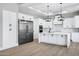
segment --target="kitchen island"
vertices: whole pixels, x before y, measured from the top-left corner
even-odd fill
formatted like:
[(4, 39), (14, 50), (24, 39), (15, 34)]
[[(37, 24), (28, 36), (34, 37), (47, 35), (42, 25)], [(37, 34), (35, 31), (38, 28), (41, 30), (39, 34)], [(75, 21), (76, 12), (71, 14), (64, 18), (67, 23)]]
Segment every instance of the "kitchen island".
[(51, 44), (62, 45), (67, 46), (68, 49), (70, 45), (70, 33), (68, 32), (53, 32), (51, 33), (40, 33), (39, 36), (39, 43), (42, 42)]

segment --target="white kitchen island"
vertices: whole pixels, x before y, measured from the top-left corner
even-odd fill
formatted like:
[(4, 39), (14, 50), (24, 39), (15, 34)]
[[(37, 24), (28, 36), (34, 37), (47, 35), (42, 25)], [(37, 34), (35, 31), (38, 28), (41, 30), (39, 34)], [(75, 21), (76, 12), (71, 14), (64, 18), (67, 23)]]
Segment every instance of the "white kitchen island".
[(68, 49), (70, 45), (70, 33), (66, 32), (54, 32), (52, 33), (40, 33), (39, 36), (39, 43), (42, 42), (51, 44), (62, 45), (67, 46)]

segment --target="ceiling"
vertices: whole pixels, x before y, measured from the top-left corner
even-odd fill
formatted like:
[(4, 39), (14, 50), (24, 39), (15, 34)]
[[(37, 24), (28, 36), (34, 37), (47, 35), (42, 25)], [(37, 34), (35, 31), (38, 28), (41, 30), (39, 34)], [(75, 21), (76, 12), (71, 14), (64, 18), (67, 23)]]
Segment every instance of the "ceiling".
[(68, 14), (73, 12), (77, 12), (79, 9), (79, 3), (61, 3), (63, 4), (57, 3), (20, 3), (19, 6), (19, 12), (31, 15), (35, 17), (46, 18), (46, 16), (51, 15), (52, 16), (57, 14), (61, 12), (61, 10), (63, 14), (67, 14), (68, 12)]

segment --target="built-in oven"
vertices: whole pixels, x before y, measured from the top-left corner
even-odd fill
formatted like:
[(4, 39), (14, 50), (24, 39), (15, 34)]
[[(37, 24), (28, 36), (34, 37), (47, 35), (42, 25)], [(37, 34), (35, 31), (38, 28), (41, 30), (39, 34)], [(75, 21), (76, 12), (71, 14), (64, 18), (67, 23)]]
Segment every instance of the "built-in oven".
[(43, 31), (43, 26), (41, 25), (39, 25), (39, 33), (42, 33)]

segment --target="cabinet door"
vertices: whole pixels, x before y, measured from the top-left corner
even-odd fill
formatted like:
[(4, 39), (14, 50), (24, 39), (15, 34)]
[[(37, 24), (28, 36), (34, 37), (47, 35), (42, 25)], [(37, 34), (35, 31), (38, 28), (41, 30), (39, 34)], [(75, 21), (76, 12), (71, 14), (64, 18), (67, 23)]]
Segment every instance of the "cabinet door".
[(68, 18), (64, 20), (63, 27), (65, 28), (69, 28), (70, 24), (70, 20), (67, 20), (70, 18)]
[(8, 12), (4, 10), (3, 11), (3, 47), (7, 48), (9, 45), (8, 44), (10, 43), (9, 38), (9, 18), (10, 16)]
[(56, 44), (56, 39), (53, 34), (50, 34), (49, 37), (49, 43)]
[(53, 44), (57, 44), (57, 40), (56, 35), (52, 34), (51, 37), (51, 41)]
[(79, 16), (75, 16), (75, 28), (79, 28)]
[(74, 27), (74, 23), (72, 22), (74, 22), (74, 18), (65, 18), (64, 22), (63, 23), (63, 27), (66, 28), (73, 28)]
[(43, 41), (47, 43), (49, 43), (49, 35), (47, 34), (45, 34), (43, 38)]
[(79, 33), (72, 33), (72, 34), (71, 38), (72, 36), (72, 41), (75, 42), (79, 42)]
[(17, 42), (18, 44), (17, 40), (18, 42), (18, 38), (16, 41), (17, 35), (17, 17), (15, 16), (17, 16), (15, 12), (8, 12), (10, 13), (9, 26), (9, 39), (11, 39), (11, 43), (10, 43), (12, 46), (16, 44)]
[(16, 44), (16, 13), (9, 11), (3, 10), (3, 47), (6, 48), (14, 47)]
[(44, 36), (44, 34), (40, 34), (39, 39), (40, 37), (39, 41), (40, 39), (40, 42), (44, 42), (45, 37), (44, 39), (45, 34)]
[(67, 42), (65, 40), (67, 39), (63, 36), (62, 38), (61, 35), (57, 35), (51, 34), (50, 37), (50, 43), (59, 45), (63, 45)]

